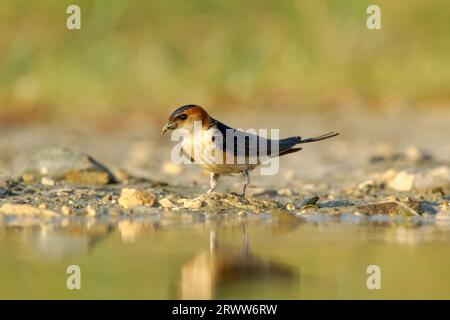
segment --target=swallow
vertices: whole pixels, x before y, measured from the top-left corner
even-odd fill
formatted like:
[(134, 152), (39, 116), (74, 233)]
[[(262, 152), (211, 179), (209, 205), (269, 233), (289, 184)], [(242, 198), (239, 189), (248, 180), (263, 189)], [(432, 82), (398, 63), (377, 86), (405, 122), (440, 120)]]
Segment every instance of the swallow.
[(232, 128), (213, 118), (200, 106), (191, 104), (183, 106), (175, 110), (170, 116), (168, 122), (162, 129), (162, 134), (169, 130), (183, 130), (181, 145), (181, 152), (192, 162), (198, 164), (210, 173), (210, 189), (206, 192), (210, 194), (216, 191), (219, 176), (224, 175), (242, 174), (244, 179), (242, 191), (239, 195), (243, 197), (250, 182), (250, 172), (265, 161), (274, 157), (278, 157), (297, 152), (303, 150), (296, 145), (324, 140), (340, 135), (336, 132), (331, 132), (312, 138), (303, 139), (299, 135), (282, 139), (271, 139), (246, 131)]

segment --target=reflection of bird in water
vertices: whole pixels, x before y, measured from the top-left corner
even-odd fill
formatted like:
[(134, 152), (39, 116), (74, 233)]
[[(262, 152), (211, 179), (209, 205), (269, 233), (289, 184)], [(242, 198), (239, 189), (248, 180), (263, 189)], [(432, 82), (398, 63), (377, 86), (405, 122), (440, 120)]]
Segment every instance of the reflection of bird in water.
[(181, 269), (180, 299), (211, 299), (215, 298), (221, 287), (225, 285), (230, 285), (240, 283), (243, 281), (255, 280), (259, 281), (275, 279), (290, 280), (295, 280), (297, 277), (297, 273), (292, 267), (275, 262), (262, 259), (252, 255), (249, 251), (249, 244), (247, 232), (245, 225), (243, 225), (243, 246), (242, 250), (238, 250), (226, 247), (219, 246), (216, 231), (212, 229), (210, 232), (210, 250), (201, 252), (184, 264)]

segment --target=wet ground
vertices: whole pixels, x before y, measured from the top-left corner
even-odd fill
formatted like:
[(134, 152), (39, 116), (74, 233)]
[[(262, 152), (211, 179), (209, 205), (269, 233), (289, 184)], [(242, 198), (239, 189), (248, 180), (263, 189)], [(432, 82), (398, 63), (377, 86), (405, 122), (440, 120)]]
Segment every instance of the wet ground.
[[(324, 115), (304, 115), (294, 122), (285, 117), (276, 120), (247, 116), (225, 122), (238, 127), (281, 127), (281, 136), (300, 134), (312, 136), (333, 130), (342, 132), (338, 138), (305, 146), (301, 152), (281, 158), (279, 174), (272, 176), (253, 174), (246, 199), (229, 194), (240, 189), (240, 177), (224, 177), (217, 194), (212, 196), (203, 195), (208, 186), (208, 176), (195, 166), (174, 166), (170, 161), (170, 138), (158, 135), (164, 118), (126, 127), (100, 126), (95, 122), (36, 124), (18, 127), (6, 126), (0, 129), (0, 298), (337, 298), (450, 298), (450, 210), (450, 146), (448, 142), (450, 114), (430, 111), (426, 114), (410, 113), (362, 114), (356, 109), (346, 114)], [(67, 265), (80, 265), (82, 273), (82, 290), (66, 289)], [(380, 290), (368, 290), (366, 282), (369, 265), (379, 265), (382, 277)], [(43, 162), (41, 152), (50, 146), (65, 147), (73, 153), (57, 152)], [(103, 165), (86, 172), (85, 167), (92, 164), (77, 152), (90, 155)], [(110, 181), (103, 168), (113, 175), (115, 181)], [(70, 167), (69, 174), (58, 174)], [(227, 115), (216, 116), (225, 120)]]

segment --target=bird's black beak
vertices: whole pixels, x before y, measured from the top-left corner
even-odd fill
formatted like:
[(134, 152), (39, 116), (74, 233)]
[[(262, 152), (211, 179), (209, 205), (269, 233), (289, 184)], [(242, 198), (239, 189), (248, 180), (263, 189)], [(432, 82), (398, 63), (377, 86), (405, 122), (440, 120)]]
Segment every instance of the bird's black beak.
[(166, 123), (162, 129), (161, 134), (162, 136), (167, 130), (171, 130), (176, 129), (177, 125), (174, 123), (167, 123), (167, 125)]

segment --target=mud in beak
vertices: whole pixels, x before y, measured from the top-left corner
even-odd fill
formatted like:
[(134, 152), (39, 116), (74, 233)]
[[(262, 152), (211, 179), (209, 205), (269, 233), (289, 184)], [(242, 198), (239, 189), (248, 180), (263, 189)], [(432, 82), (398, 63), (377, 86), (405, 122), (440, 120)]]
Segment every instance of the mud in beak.
[(168, 130), (172, 130), (176, 128), (176, 124), (174, 123), (168, 123), (162, 128), (161, 135), (162, 135)]

